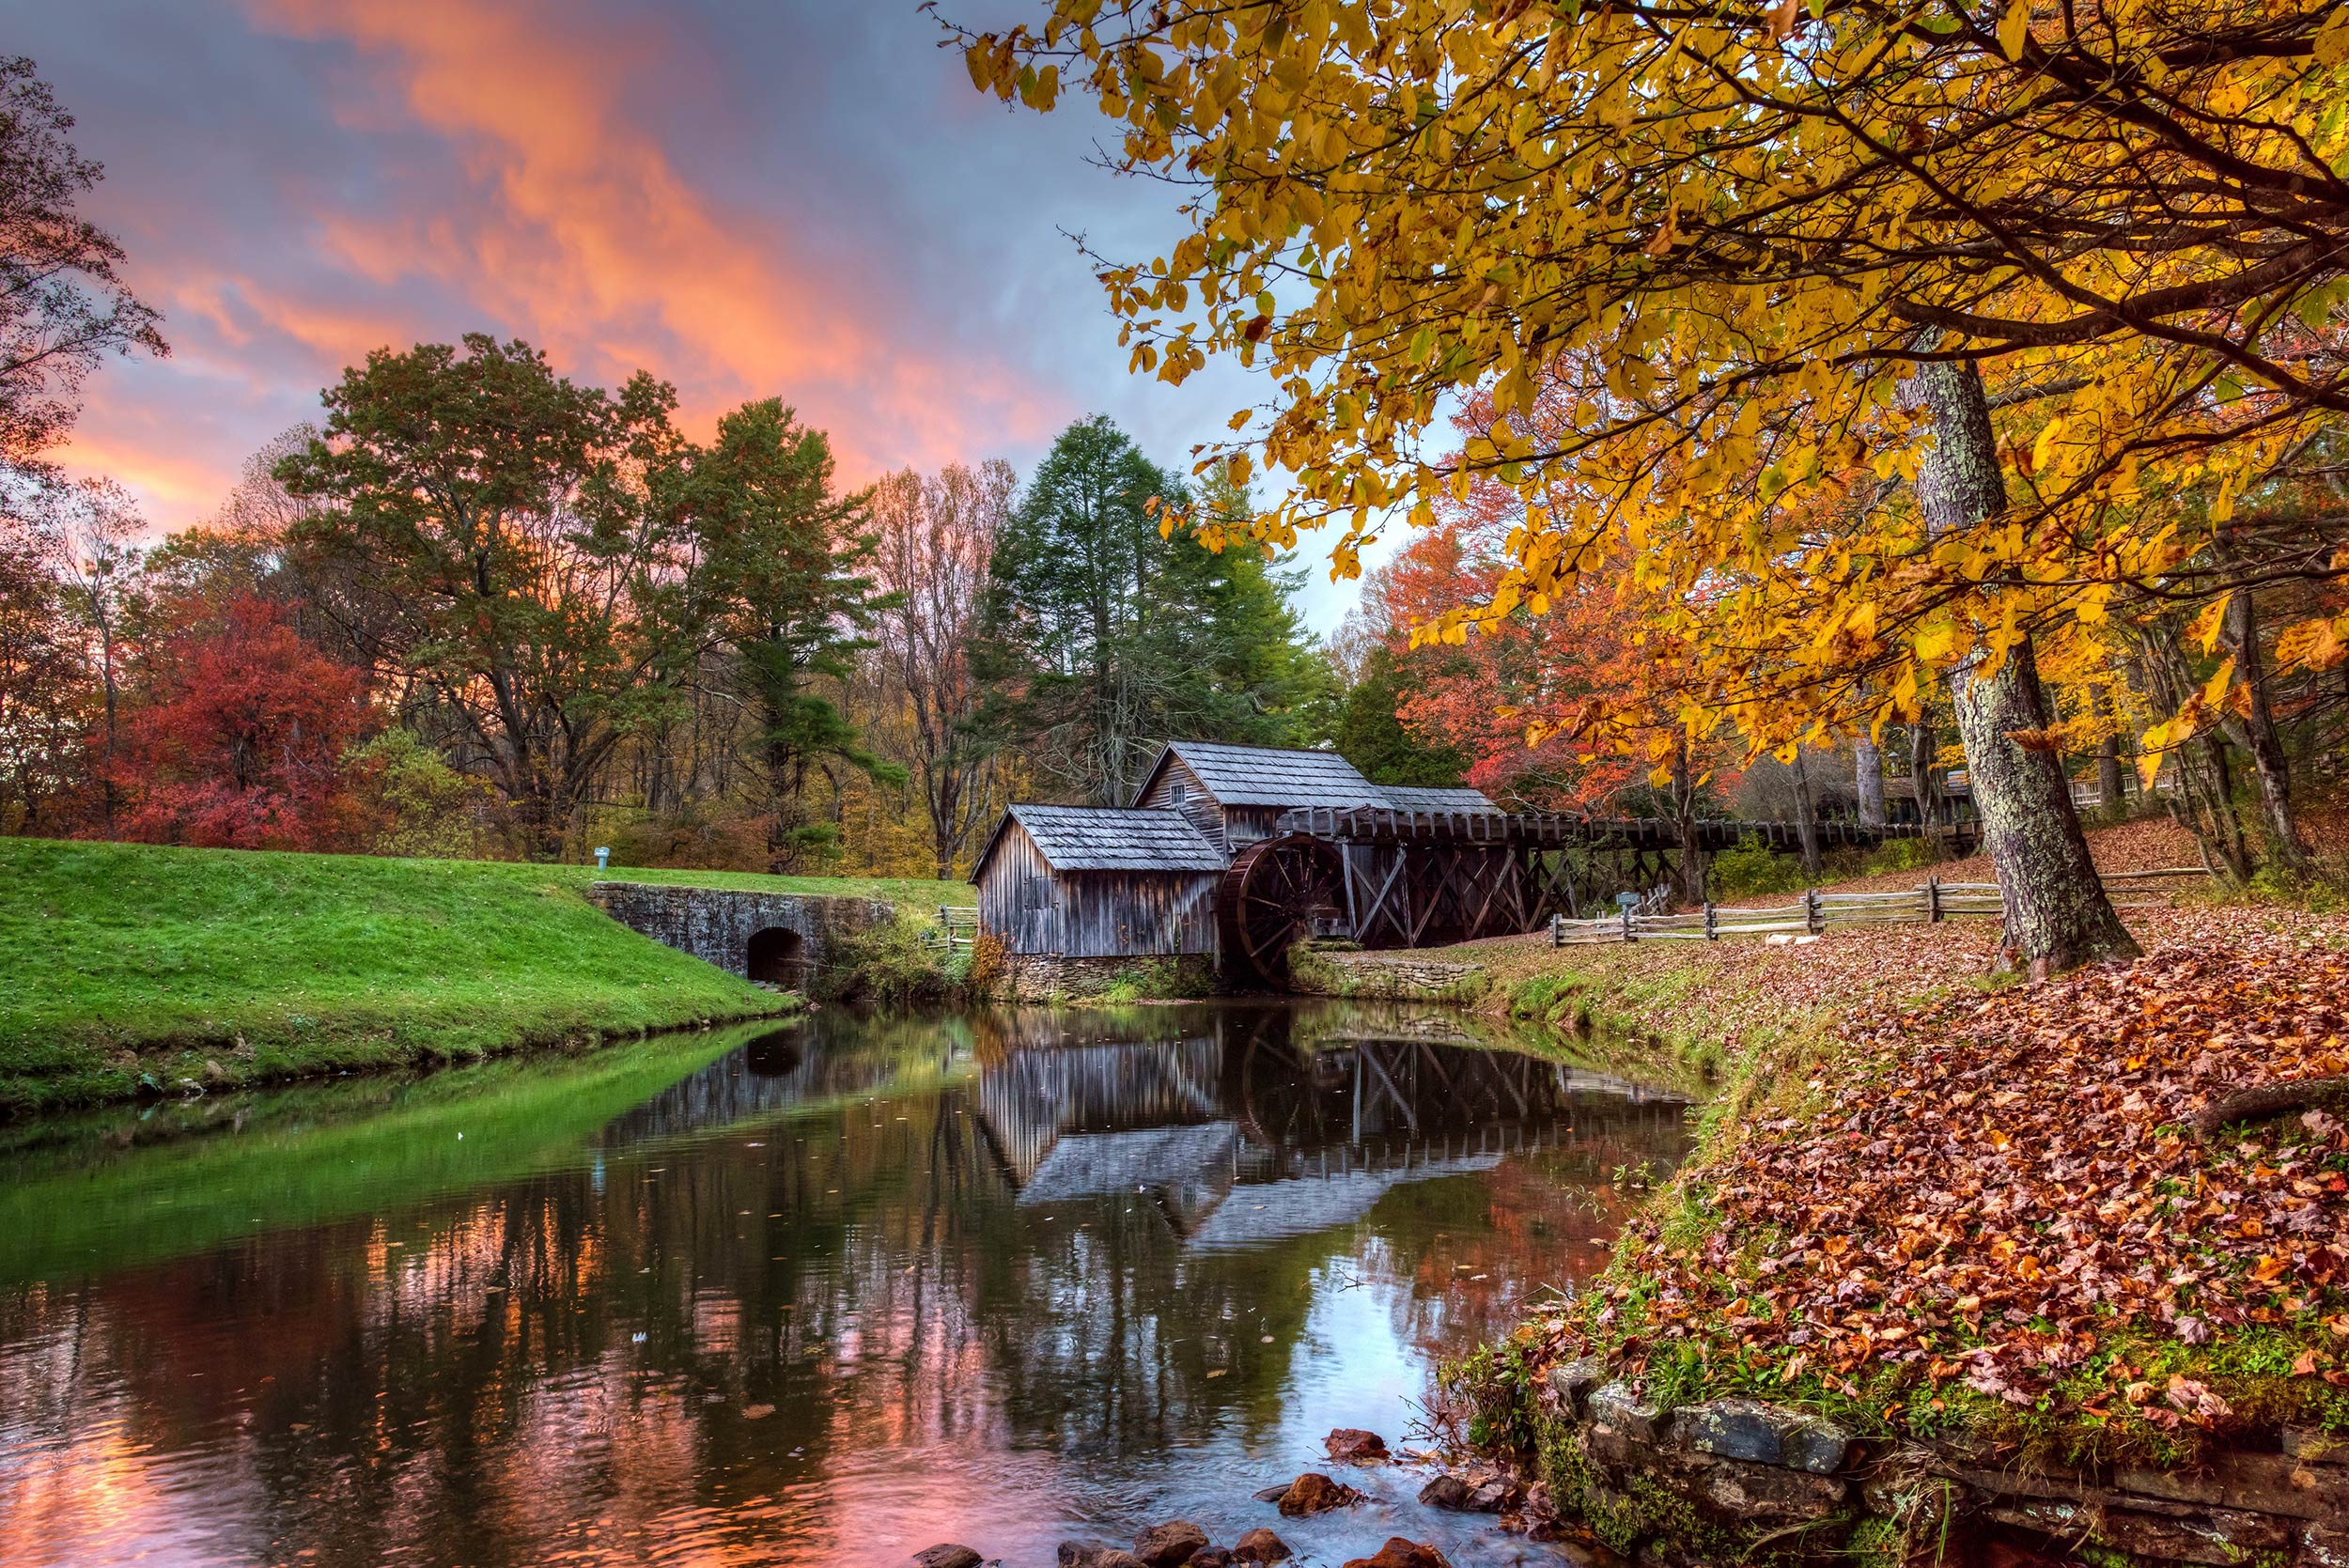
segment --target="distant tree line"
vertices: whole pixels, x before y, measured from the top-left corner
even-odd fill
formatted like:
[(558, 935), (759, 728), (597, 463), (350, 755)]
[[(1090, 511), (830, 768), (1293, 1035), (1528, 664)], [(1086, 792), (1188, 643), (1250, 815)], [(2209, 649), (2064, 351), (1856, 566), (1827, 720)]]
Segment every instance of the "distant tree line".
[[(1327, 727), (1333, 680), (1289, 601), (1296, 583), (1252, 551), (1217, 555), (1160, 522), (1192, 499), (1104, 417), (1072, 425), (1025, 486), (999, 460), (842, 489), (828, 440), (778, 398), (744, 403), (698, 442), (678, 428), (675, 390), (645, 372), (614, 390), (573, 382), (529, 344), (483, 336), (376, 351), (323, 394), (323, 416), (257, 453), (214, 517), (153, 544), (127, 492), (106, 482), (70, 483), (54, 465), (86, 378), (112, 355), (168, 352), (158, 316), (120, 281), (121, 246), (75, 211), (102, 171), (72, 149), (71, 121), (24, 59), (0, 67), (0, 831), (205, 845), (574, 859), (605, 843), (625, 862), (953, 874), (1012, 796), (1121, 800), (1156, 743), (1174, 735), (1303, 744)], [(1206, 504), (1244, 510), (1247, 497), (1213, 491)]]
[(526, 344), (475, 337), (373, 354), (325, 394), (326, 419), (259, 454), (215, 519), (147, 548), (112, 493), (73, 492), (47, 515), (66, 527), (14, 526), (6, 579), (8, 764), (0, 819), (14, 832), (100, 833), (176, 843), (573, 858), (615, 838), (624, 858), (791, 870), (837, 864), (951, 875), (1014, 791), (1069, 800), (1122, 800), (1155, 743), (1173, 735), (1300, 742), (1330, 681), (1287, 599), (1288, 582), (1253, 553), (1219, 556), (1150, 520), (1175, 487), (1103, 418), (1073, 426), (1024, 490), (1000, 461), (841, 491), (827, 439), (771, 398), (726, 413), (707, 443), (678, 432), (671, 388), (641, 374), (616, 392), (573, 384)]

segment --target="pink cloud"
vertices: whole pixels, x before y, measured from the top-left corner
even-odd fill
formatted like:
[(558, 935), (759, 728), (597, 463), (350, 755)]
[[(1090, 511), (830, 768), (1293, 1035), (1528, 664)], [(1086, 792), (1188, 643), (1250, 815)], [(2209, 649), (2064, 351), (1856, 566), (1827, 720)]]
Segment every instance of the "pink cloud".
[(640, 365), (675, 381), (696, 427), (744, 398), (781, 394), (832, 433), (846, 472), (856, 479), (905, 462), (926, 467), (976, 455), (1005, 438), (1034, 442), (1076, 411), (1059, 394), (1034, 386), (1010, 364), (921, 341), (921, 311), (890, 292), (901, 276), (883, 254), (863, 274), (845, 277), (809, 261), (786, 224), (711, 197), (634, 116), (648, 63), (678, 64), (671, 38), (643, 25), (601, 26), (580, 10), (521, 0), (262, 0), (256, 14), (268, 27), (349, 44), (381, 88), (455, 151), (466, 186), (442, 193), (433, 211), (340, 211), (320, 215), (319, 247), (378, 286), (425, 278), (468, 301), (486, 319), (539, 343), (572, 372), (614, 380)]

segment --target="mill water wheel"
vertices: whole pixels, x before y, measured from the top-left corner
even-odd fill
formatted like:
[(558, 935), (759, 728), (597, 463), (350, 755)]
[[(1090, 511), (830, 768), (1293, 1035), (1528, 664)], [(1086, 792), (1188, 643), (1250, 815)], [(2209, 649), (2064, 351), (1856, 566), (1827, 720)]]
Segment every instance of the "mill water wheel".
[(1256, 842), (1241, 851), (1222, 877), (1217, 908), (1224, 968), (1236, 979), (1284, 990), (1289, 983), (1289, 948), (1336, 919), (1344, 909), (1343, 864), (1334, 845), (1303, 832)]

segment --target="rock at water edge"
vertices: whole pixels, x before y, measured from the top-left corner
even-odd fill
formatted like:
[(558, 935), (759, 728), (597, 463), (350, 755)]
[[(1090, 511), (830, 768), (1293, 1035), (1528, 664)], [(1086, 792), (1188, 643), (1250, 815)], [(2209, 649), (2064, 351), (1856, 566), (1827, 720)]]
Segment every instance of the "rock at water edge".
[(1144, 1568), (1140, 1560), (1122, 1548), (1070, 1541), (1060, 1543), (1057, 1554), (1058, 1568)]
[(1268, 1529), (1257, 1528), (1243, 1534), (1234, 1545), (1233, 1554), (1235, 1561), (1260, 1564), (1271, 1564), (1285, 1560), (1292, 1555), (1288, 1546), (1277, 1534)]
[(1137, 1535), (1132, 1544), (1132, 1554), (1150, 1568), (1180, 1568), (1195, 1552), (1208, 1545), (1207, 1533), (1193, 1522), (1178, 1520), (1158, 1525)]
[(1754, 1463), (1804, 1470), (1813, 1474), (1833, 1475), (1843, 1467), (1853, 1441), (1845, 1430), (1827, 1421), (1752, 1399), (1726, 1398), (1681, 1408), (1674, 1416), (1674, 1429), (1682, 1445), (1689, 1451)]
[(1452, 1568), (1449, 1560), (1434, 1546), (1399, 1537), (1389, 1539), (1377, 1553), (1368, 1558), (1350, 1560), (1344, 1568)]
[(1311, 1515), (1362, 1501), (1364, 1495), (1320, 1473), (1306, 1473), (1299, 1476), (1278, 1501), (1279, 1512), (1284, 1516), (1297, 1517)]
[(979, 1568), (984, 1560), (980, 1552), (960, 1544), (941, 1544), (914, 1554), (910, 1560), (920, 1568)]
[(1467, 1510), (1471, 1490), (1466, 1480), (1449, 1473), (1436, 1476), (1418, 1493), (1418, 1501), (1423, 1505), (1451, 1510)]

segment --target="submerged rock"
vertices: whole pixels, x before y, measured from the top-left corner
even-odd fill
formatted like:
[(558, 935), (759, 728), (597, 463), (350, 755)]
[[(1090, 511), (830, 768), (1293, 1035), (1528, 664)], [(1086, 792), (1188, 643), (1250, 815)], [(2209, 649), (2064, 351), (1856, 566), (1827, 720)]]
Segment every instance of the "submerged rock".
[(1058, 1568), (1145, 1568), (1140, 1560), (1124, 1548), (1066, 1540), (1058, 1547), (1057, 1558)]
[(1361, 1502), (1365, 1499), (1362, 1494), (1322, 1474), (1309, 1472), (1299, 1476), (1278, 1500), (1279, 1511), (1283, 1516), (1296, 1517), (1311, 1515)]
[(1256, 1528), (1239, 1537), (1233, 1549), (1233, 1560), (1238, 1563), (1271, 1564), (1285, 1560), (1292, 1555), (1288, 1546), (1274, 1531), (1265, 1528)]
[(1392, 1537), (1388, 1540), (1376, 1554), (1367, 1558), (1350, 1560), (1344, 1568), (1452, 1568), (1449, 1560), (1432, 1545), (1412, 1542), (1403, 1537)]
[(910, 1560), (920, 1568), (979, 1568), (985, 1560), (976, 1550), (958, 1544), (940, 1544), (914, 1554)]
[(1206, 1531), (1193, 1522), (1177, 1520), (1155, 1526), (1137, 1535), (1132, 1542), (1132, 1554), (1150, 1568), (1176, 1568), (1189, 1561), (1194, 1553), (1207, 1546), (1209, 1539)]
[(1229, 1568), (1235, 1560), (1231, 1551), (1224, 1548), (1209, 1545), (1201, 1547), (1186, 1560), (1185, 1568)]
[(1499, 1513), (1521, 1499), (1521, 1490), (1507, 1478), (1495, 1476), (1477, 1481), (1448, 1473), (1437, 1476), (1421, 1490), (1417, 1499), (1423, 1505), (1466, 1512)]

